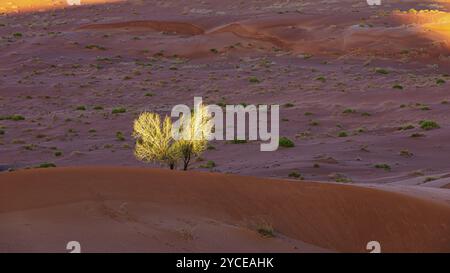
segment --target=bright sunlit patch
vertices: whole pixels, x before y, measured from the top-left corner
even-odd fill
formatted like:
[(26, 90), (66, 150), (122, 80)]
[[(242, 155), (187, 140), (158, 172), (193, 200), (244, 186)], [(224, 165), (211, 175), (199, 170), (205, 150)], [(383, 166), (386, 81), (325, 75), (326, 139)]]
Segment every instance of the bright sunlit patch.
[(407, 24), (412, 24), (417, 26), (423, 30), (423, 35), (427, 36), (430, 39), (437, 42), (446, 42), (448, 48), (450, 45), (450, 13), (437, 10), (416, 10), (412, 9), (408, 11), (398, 11), (394, 12), (394, 16), (399, 19), (402, 23)]
[(58, 9), (70, 6), (74, 6), (94, 4), (121, 2), (123, 0), (11, 0), (9, 1), (0, 1), (0, 13), (15, 13), (22, 12), (43, 11), (53, 9)]

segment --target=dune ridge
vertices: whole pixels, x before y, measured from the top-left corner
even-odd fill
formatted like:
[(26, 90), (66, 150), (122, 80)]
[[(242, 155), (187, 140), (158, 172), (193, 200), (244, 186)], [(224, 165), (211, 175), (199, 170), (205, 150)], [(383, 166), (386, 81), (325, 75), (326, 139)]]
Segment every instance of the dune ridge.
[[(0, 174), (0, 233), (4, 235), (0, 240), (0, 245), (13, 245), (14, 238), (25, 237), (22, 244), (41, 240), (43, 245), (37, 251), (53, 248), (44, 245), (54, 236), (58, 238), (68, 233), (76, 237), (90, 238), (91, 250), (96, 251), (109, 244), (111, 252), (119, 247), (108, 241), (110, 237), (126, 238), (130, 232), (127, 226), (138, 222), (142, 234), (148, 237), (153, 236), (162, 240), (146, 221), (163, 214), (166, 222), (189, 216), (186, 220), (204, 232), (195, 235), (193, 241), (183, 250), (190, 251), (239, 251), (244, 246), (230, 245), (225, 249), (206, 244), (194, 247), (196, 240), (211, 237), (211, 229), (205, 228), (205, 223), (215, 222), (215, 227), (231, 227), (250, 236), (257, 234), (255, 230), (262, 223), (267, 223), (274, 227), (275, 239), (267, 238), (256, 239), (257, 245), (272, 244), (276, 238), (287, 238), (332, 251), (365, 252), (366, 242), (373, 240), (379, 240), (385, 252), (450, 252), (450, 206), (396, 193), (347, 185), (289, 181), (208, 173), (183, 172), (153, 169), (114, 167), (94, 168), (63, 168), (21, 171)], [(93, 218), (83, 213), (85, 206), (95, 206), (101, 211)], [(34, 233), (17, 233), (28, 219), (34, 219), (31, 229)], [(136, 246), (130, 243), (126, 250), (135, 250)], [(296, 251), (283, 246), (278, 251)], [(124, 206), (128, 207), (126, 214), (120, 213)], [(181, 242), (176, 240), (171, 242), (176, 247)], [(219, 234), (211, 240), (222, 240)], [(74, 226), (84, 230), (82, 234)], [(248, 248), (254, 252), (260, 248)], [(23, 250), (18, 243), (17, 251)], [(45, 235), (36, 235), (46, 230)], [(115, 224), (108, 224), (112, 218)]]

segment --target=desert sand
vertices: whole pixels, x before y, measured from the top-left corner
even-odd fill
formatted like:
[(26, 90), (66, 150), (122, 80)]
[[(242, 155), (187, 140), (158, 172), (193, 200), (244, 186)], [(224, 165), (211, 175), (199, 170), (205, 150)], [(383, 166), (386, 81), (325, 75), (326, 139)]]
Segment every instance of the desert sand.
[[(317, 1), (219, 1), (129, 0), (81, 0), (81, 6), (70, 6), (64, 0), (11, 0), (0, 2), (0, 251), (65, 251), (66, 241), (79, 240), (86, 251), (297, 251), (305, 252), (340, 251), (364, 252), (368, 240), (380, 240), (384, 251), (401, 252), (449, 251), (450, 155), (450, 2), (442, 0), (416, 1), (383, 1), (381, 6), (369, 7), (365, 0)], [(192, 106), (194, 96), (201, 96), (207, 104), (278, 104), (281, 108), (280, 134), (294, 141), (295, 146), (268, 153), (260, 152), (257, 140), (238, 144), (214, 140), (209, 148), (185, 173), (146, 169), (161, 166), (139, 162), (133, 155), (132, 121), (144, 110), (167, 115), (173, 106), (180, 103)], [(263, 238), (256, 227), (273, 224), (275, 238)], [(34, 167), (54, 165), (56, 169), (39, 171)], [(422, 127), (422, 120), (435, 122), (433, 127)]]
[[(192, 105), (194, 96), (202, 96), (206, 103), (231, 104), (281, 104), (281, 134), (295, 141), (295, 147), (271, 153), (259, 153), (259, 143), (232, 144), (221, 141), (214, 142), (202, 158), (216, 162), (213, 171), (265, 177), (271, 176), (285, 178), (293, 171), (299, 172), (305, 179), (323, 181), (352, 181), (356, 183), (390, 183), (412, 179), (420, 186), (444, 178), (450, 171), (447, 161), (450, 148), (447, 140), (450, 136), (448, 83), (450, 71), (447, 26), (450, 18), (445, 1), (387, 1), (379, 7), (369, 7), (365, 1), (252, 1), (248, 2), (228, 1), (189, 2), (179, 6), (176, 1), (83, 1), (81, 6), (66, 6), (63, 1), (14, 1), (16, 10), (5, 9), (11, 5), (0, 4), (5, 10), (0, 18), (0, 159), (0, 170), (19, 169), (51, 162), (58, 166), (111, 165), (144, 166), (133, 155), (132, 121), (142, 110), (167, 114), (173, 106), (180, 103)], [(425, 130), (420, 127), (420, 120), (431, 120), (439, 123), (440, 129)], [(193, 169), (207, 171), (203, 162), (194, 162)], [(433, 10), (433, 12), (409, 12), (411, 8)], [(111, 114), (116, 108), (123, 108), (124, 113)], [(41, 6), (27, 9), (29, 3)], [(380, 164), (391, 168), (375, 168)], [(118, 131), (124, 136), (118, 140)]]
[[(354, 252), (366, 252), (366, 243), (375, 239), (381, 243), (383, 252), (450, 252), (450, 206), (435, 202), (406, 195), (355, 186), (281, 180), (195, 172), (184, 172), (153, 169), (115, 167), (111, 168), (64, 168), (20, 171), (0, 174), (0, 251), (65, 252), (65, 244), (69, 241), (79, 241), (86, 252), (175, 252), (333, 252), (337, 251)], [(273, 237), (263, 237), (257, 230), (273, 228)]]

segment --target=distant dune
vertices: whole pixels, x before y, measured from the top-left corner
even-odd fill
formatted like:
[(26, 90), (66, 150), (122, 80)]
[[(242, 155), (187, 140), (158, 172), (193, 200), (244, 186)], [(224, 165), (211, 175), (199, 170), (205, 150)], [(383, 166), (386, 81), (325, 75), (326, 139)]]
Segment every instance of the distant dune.
[[(74, 240), (80, 242), (84, 251), (207, 251), (277, 251), (281, 252), (302, 251), (310, 252), (323, 251), (341, 251), (364, 252), (367, 241), (378, 240), (385, 252), (450, 252), (450, 206), (396, 193), (348, 185), (300, 182), (208, 173), (184, 172), (150, 169), (104, 167), (100, 168), (63, 168), (20, 171), (0, 174), (0, 252), (15, 251), (65, 251), (66, 242)], [(265, 237), (258, 233), (270, 234), (272, 227), (274, 237)]]

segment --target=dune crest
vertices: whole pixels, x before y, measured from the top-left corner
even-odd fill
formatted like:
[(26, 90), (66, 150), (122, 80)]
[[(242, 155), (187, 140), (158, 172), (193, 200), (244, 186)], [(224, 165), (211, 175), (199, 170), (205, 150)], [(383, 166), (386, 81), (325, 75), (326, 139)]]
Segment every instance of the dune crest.
[[(367, 241), (379, 240), (385, 252), (450, 251), (450, 207), (440, 204), (405, 195), (354, 186), (290, 181), (207, 173), (181, 172), (156, 169), (106, 168), (65, 168), (22, 171), (0, 174), (0, 233), (4, 235), (0, 240), (0, 246), (9, 245), (12, 251), (24, 251), (35, 242), (42, 242), (40, 246), (33, 246), (36, 251), (55, 249), (53, 245), (67, 237), (83, 239), (91, 251), (105, 250), (108, 245), (108, 251), (121, 250), (120, 243), (126, 238), (136, 240), (136, 235), (129, 225), (139, 229), (141, 236), (151, 237), (168, 231), (169, 227), (178, 228), (185, 217), (194, 233), (188, 243), (161, 234), (158, 240), (169, 240), (175, 249), (182, 244), (187, 251), (230, 251), (261, 250), (265, 244), (271, 245), (282, 238), (286, 244), (276, 250), (283, 251), (297, 251), (288, 247), (286, 241), (300, 241), (317, 248), (339, 251), (364, 252)], [(226, 245), (225, 249), (215, 246), (208, 238), (214, 237), (214, 242), (223, 240), (212, 235), (219, 230), (231, 230), (235, 233), (247, 239), (243, 245)], [(268, 224), (274, 228), (275, 239), (258, 238), (256, 230), (261, 223)], [(127, 251), (145, 248), (154, 251), (161, 250), (146, 241), (149, 245), (127, 244)], [(27, 233), (22, 226), (30, 221), (34, 224), (30, 227), (33, 233)], [(195, 244), (196, 240), (206, 243), (200, 246)], [(153, 222), (157, 218), (162, 220), (157, 224)], [(51, 219), (61, 219), (57, 224)], [(75, 227), (84, 227), (82, 232)], [(204, 223), (214, 223), (213, 227)], [(202, 229), (202, 233), (194, 232)], [(115, 242), (110, 238), (117, 238)]]

